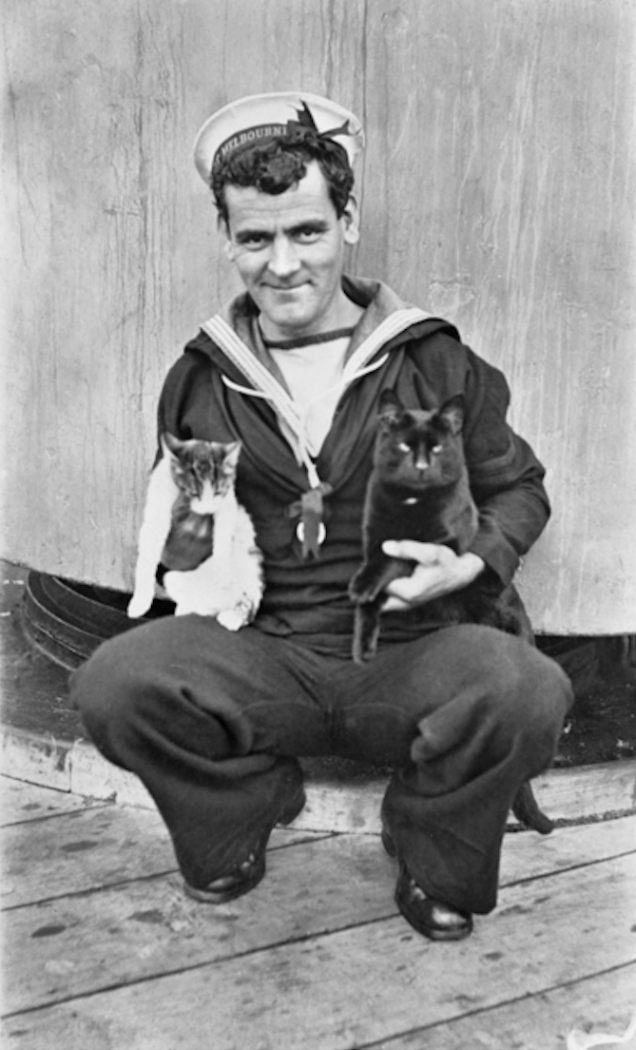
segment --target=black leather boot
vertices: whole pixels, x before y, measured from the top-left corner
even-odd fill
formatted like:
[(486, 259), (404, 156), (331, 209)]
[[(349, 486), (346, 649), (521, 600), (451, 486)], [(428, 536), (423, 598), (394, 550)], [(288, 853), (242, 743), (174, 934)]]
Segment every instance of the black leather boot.
[(390, 856), (398, 858), (400, 869), (395, 892), (395, 899), (400, 912), (410, 925), (421, 934), (434, 941), (456, 941), (466, 938), (473, 931), (473, 916), (468, 912), (456, 909), (440, 901), (428, 896), (412, 877), (403, 861), (399, 857), (395, 845), (387, 829), (382, 829), (382, 842), (386, 851)]
[(200, 902), (214, 904), (221, 904), (240, 897), (255, 888), (265, 875), (266, 866), (265, 859), (265, 851), (271, 831), (275, 824), (287, 825), (293, 821), (303, 809), (306, 799), (304, 790), (301, 786), (296, 795), (278, 810), (271, 821), (261, 832), (256, 843), (249, 847), (246, 858), (236, 864), (229, 873), (214, 880), (202, 888), (196, 888), (184, 882), (184, 888), (187, 895)]

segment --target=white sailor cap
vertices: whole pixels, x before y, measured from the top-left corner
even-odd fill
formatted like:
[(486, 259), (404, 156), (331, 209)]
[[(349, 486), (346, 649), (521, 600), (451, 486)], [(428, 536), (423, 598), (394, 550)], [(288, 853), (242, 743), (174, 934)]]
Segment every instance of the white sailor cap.
[(329, 99), (304, 92), (283, 92), (244, 97), (227, 105), (212, 115), (202, 126), (195, 141), (194, 156), (196, 168), (208, 186), (213, 165), (236, 150), (265, 143), (279, 137), (296, 137), (300, 140), (309, 130), (323, 138), (332, 140), (345, 149), (351, 166), (364, 145), (364, 135), (361, 124), (354, 114)]

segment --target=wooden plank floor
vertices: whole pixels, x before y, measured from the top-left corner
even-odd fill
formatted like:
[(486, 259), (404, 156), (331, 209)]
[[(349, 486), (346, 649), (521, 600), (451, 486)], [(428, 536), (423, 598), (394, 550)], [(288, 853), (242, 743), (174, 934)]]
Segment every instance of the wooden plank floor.
[(378, 836), (276, 830), (269, 845), (267, 878), (250, 896), (214, 909), (184, 897), (167, 835), (159, 818), (151, 812), (88, 800), (2, 777), (2, 1050), (466, 1050), (565, 1050), (571, 1028), (622, 1035), (636, 1006), (636, 816), (562, 829), (545, 839), (528, 832), (506, 835), (499, 906), (492, 916), (476, 919), (475, 934), (461, 944), (437, 945), (420, 937), (402, 920), (392, 900), (396, 866), (383, 853)]

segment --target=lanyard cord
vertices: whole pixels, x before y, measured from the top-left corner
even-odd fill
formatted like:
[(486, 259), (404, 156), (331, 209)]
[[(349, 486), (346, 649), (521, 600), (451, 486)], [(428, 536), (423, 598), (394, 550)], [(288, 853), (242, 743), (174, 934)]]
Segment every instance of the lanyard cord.
[[(240, 369), (252, 383), (255, 389), (243, 388), (241, 392), (264, 397), (271, 402), (298, 441), (299, 458), (307, 469), (309, 482), (312, 487), (321, 483), (306, 446), (303, 414), (279, 382), (255, 356), (251, 349), (240, 338), (224, 318), (218, 314), (202, 324), (202, 328)], [(381, 366), (386, 359), (386, 355), (377, 362), (367, 365), (368, 361), (387, 341), (418, 322), (428, 319), (430, 315), (415, 306), (395, 311), (383, 320), (365, 340), (360, 344), (346, 364), (339, 384), (343, 389), (356, 379)], [(224, 383), (240, 391), (240, 386), (222, 375)]]
[[(279, 382), (255, 356), (251, 350), (219, 314), (202, 324), (202, 328), (253, 384), (253, 388), (242, 387), (221, 373), (223, 382), (229, 387), (250, 396), (262, 397), (270, 402), (278, 413), (297, 443), (298, 457), (306, 469), (310, 489), (287, 510), (291, 517), (300, 515), (299, 533), (305, 558), (319, 556), (319, 548), (324, 538), (323, 509), (323, 498), (332, 491), (331, 484), (321, 481), (307, 447), (305, 424), (305, 411), (301, 411)], [(354, 352), (344, 368), (341, 379), (327, 392), (332, 392), (340, 386), (343, 391), (354, 380), (380, 368), (387, 361), (388, 353), (375, 362), (367, 363), (387, 341), (419, 321), (426, 320), (430, 315), (415, 307), (396, 311), (383, 320)]]
[[(326, 390), (323, 394), (309, 402), (301, 410), (296, 405), (298, 421), (297, 425), (294, 429), (294, 435), (298, 441), (298, 452), (308, 474), (308, 479), (312, 489), (321, 483), (314, 463), (307, 449), (305, 421), (309, 410), (318, 402), (339, 389), (343, 391), (353, 381), (378, 369), (384, 365), (389, 356), (388, 352), (376, 361), (354, 372), (350, 372), (348, 376), (344, 374), (338, 382)], [(242, 386), (222, 374), (222, 381), (228, 387), (246, 396), (256, 397), (272, 402), (277, 407), (271, 394), (249, 387)]]

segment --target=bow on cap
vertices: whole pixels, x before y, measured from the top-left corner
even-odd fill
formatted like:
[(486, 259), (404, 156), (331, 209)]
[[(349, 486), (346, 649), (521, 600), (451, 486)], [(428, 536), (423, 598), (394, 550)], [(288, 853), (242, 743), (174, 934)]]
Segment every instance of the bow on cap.
[(360, 122), (352, 112), (326, 98), (303, 92), (285, 92), (251, 96), (240, 99), (220, 109), (205, 122), (195, 140), (194, 152), (195, 166), (208, 186), (213, 165), (236, 150), (281, 138), (288, 138), (300, 140), (309, 133), (331, 141), (343, 148), (351, 166), (364, 146), (364, 136)]
[(319, 138), (333, 140), (340, 136), (349, 136), (353, 134), (349, 129), (349, 119), (345, 120), (340, 126), (322, 131), (319, 130), (309, 109), (305, 101), (301, 101), (301, 107), (297, 112), (297, 121), (289, 120), (287, 123), (287, 137), (291, 139), (297, 138), (301, 140), (308, 132), (314, 134)]

